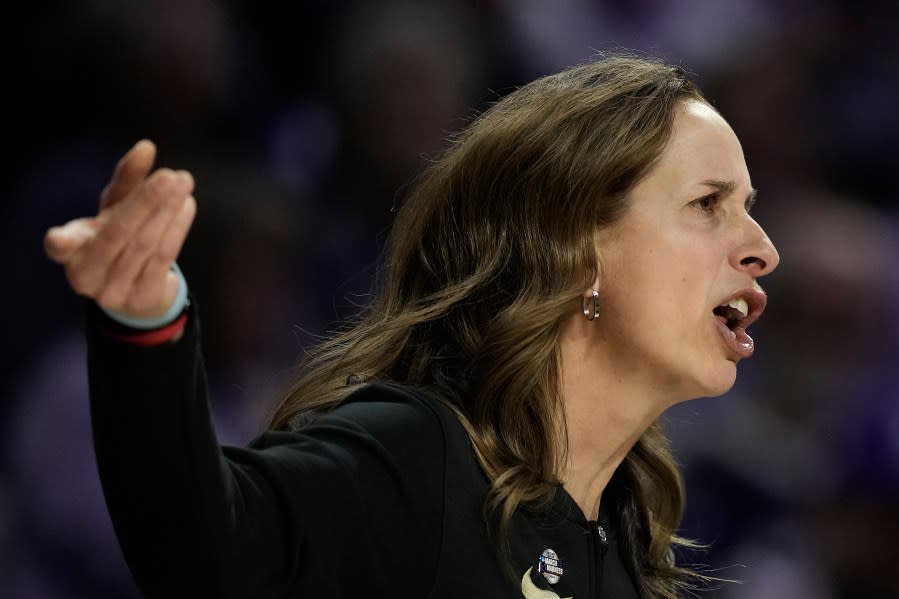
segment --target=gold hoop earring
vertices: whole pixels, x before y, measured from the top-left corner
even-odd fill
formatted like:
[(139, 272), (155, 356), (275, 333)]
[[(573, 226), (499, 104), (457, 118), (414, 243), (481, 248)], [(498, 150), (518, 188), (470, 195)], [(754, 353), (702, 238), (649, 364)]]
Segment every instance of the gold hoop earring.
[(583, 298), (583, 314), (588, 321), (593, 321), (598, 316), (600, 308), (599, 295), (596, 290), (592, 290), (592, 296)]

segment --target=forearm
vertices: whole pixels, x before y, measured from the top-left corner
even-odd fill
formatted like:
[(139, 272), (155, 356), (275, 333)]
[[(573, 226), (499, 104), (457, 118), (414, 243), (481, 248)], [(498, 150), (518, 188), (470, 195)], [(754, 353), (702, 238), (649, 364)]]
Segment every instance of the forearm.
[(88, 358), (95, 451), (109, 510), (126, 558), (140, 586), (148, 595), (197, 592), (207, 596), (225, 596), (217, 587), (230, 574), (232, 565), (225, 563), (226, 548), (234, 545), (240, 529), (231, 506), (234, 493), (231, 472), (223, 460), (210, 418), (196, 316), (190, 312), (183, 334), (177, 341), (149, 347), (124, 343), (103, 331), (104, 318), (94, 307), (88, 314)]
[[(354, 597), (390, 592), (396, 597), (419, 597), (429, 587), (441, 536), (444, 450), (443, 432), (436, 414), (414, 395), (377, 385), (360, 390), (355, 397), (302, 431), (270, 433), (249, 448), (219, 448), (206, 402), (206, 384), (198, 341), (199, 333), (192, 303), (183, 335), (175, 341), (148, 347), (128, 344), (100, 332), (97, 312), (88, 319), (89, 368), (96, 454), (109, 509), (127, 560), (141, 589), (150, 597), (196, 596), (235, 597), (335, 596)], [(384, 575), (391, 567), (409, 558), (405, 551), (416, 545), (415, 571), (399, 582)]]

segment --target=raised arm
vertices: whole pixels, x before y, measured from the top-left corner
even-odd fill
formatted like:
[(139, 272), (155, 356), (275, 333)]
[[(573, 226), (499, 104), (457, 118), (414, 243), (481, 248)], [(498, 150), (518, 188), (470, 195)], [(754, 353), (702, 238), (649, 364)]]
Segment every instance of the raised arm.
[[(251, 449), (220, 448), (210, 419), (196, 302), (189, 304), (181, 336), (153, 344), (132, 343), (126, 327), (108, 318), (110, 310), (141, 320), (167, 313), (177, 295), (179, 280), (170, 270), (195, 215), (192, 177), (184, 171), (151, 170), (156, 148), (149, 142), (139, 142), (121, 161), (103, 194), (99, 213), (49, 230), (45, 240), (48, 255), (63, 266), (74, 291), (87, 298), (88, 363), (95, 451), (105, 497), (124, 554), (139, 586), (150, 597), (342, 597), (381, 596), (424, 597), (436, 565), (442, 528), (444, 448), (440, 422), (433, 409), (413, 395), (385, 387), (369, 387), (303, 432), (266, 434)], [(391, 573), (404, 562), (411, 571), (396, 581)]]

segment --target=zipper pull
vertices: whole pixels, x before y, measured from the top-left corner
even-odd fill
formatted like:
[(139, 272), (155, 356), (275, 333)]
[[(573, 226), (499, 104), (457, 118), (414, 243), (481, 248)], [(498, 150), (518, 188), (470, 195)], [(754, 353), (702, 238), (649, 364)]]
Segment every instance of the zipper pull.
[(597, 531), (599, 535), (600, 539), (603, 545), (607, 544), (607, 534), (605, 530), (601, 524), (597, 524)]

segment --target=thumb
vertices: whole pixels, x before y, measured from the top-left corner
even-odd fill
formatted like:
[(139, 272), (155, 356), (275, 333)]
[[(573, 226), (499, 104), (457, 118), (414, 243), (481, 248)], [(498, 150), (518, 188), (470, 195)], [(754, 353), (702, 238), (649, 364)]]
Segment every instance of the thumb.
[(81, 218), (69, 222), (64, 225), (50, 228), (46, 233), (44, 239), (44, 249), (49, 258), (58, 263), (63, 264), (89, 240), (96, 235), (96, 225), (93, 218)]

